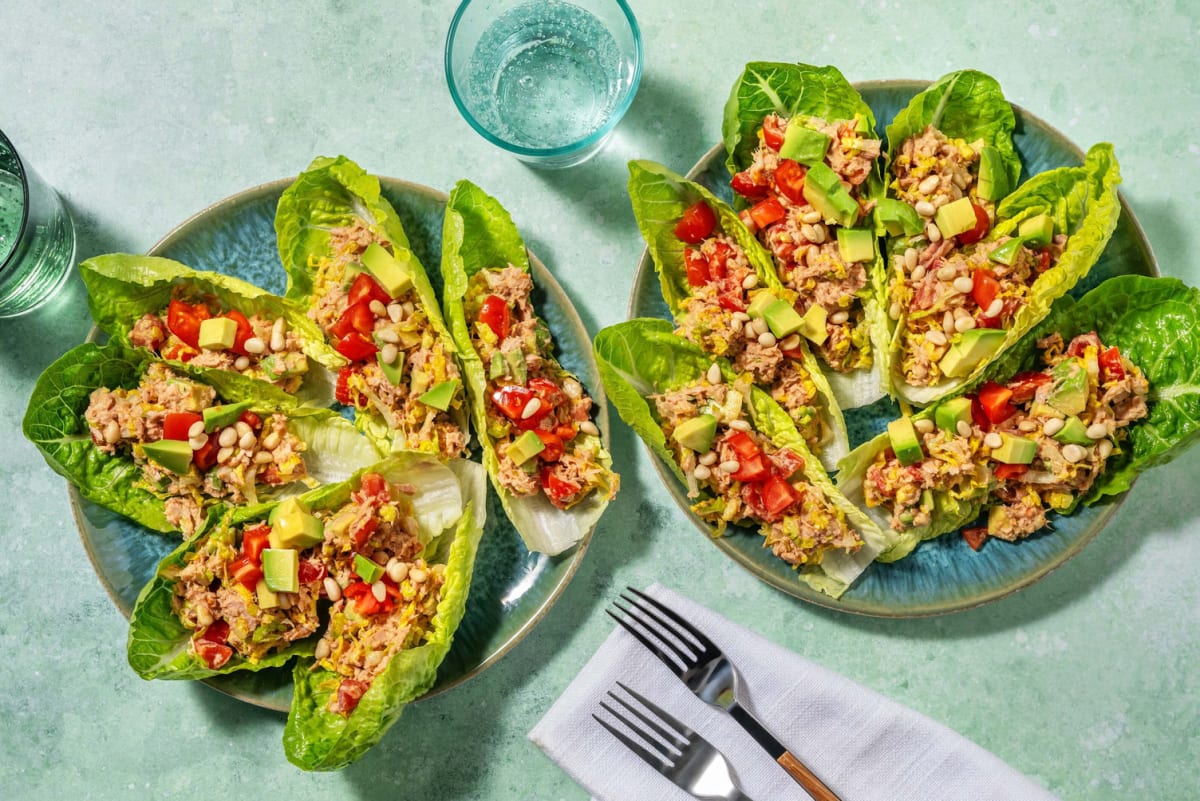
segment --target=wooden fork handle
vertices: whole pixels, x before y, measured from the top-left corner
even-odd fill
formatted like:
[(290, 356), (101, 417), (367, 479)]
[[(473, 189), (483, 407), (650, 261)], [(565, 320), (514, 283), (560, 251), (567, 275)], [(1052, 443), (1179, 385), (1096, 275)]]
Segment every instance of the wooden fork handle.
[(839, 797), (832, 791), (810, 770), (797, 758), (789, 752), (785, 751), (776, 761), (815, 801), (842, 801)]

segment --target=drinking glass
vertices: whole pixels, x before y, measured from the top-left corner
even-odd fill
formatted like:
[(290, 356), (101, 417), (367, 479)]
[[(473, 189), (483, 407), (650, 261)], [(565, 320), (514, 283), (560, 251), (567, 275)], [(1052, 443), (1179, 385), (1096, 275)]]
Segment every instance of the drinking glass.
[(14, 317), (29, 312), (50, 298), (61, 288), (74, 261), (75, 239), (73, 224), (59, 197), (22, 158), (5, 134), (0, 131), (0, 318)]
[(579, 164), (599, 151), (631, 103), (642, 75), (642, 45), (639, 27), (625, 0), (464, 0), (454, 16), (448, 33), (445, 54), (445, 71), (451, 95), (464, 118), (484, 138), (533, 166), (555, 168)]

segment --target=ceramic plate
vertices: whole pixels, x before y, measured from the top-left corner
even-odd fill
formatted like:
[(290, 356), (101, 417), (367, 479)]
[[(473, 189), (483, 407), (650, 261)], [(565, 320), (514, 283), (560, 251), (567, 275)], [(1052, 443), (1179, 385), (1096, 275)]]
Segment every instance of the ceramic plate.
[[(591, 535), (563, 555), (552, 557), (528, 552), (501, 508), (494, 492), (489, 492), (487, 523), (475, 567), (467, 609), (430, 695), (446, 690), (481, 672), (507, 652), (535, 626), (564, 589), (580, 563)], [(195, 269), (232, 274), (277, 294), (283, 294), (287, 279), (278, 256), (273, 222), (278, 199), (293, 179), (284, 179), (244, 191), (217, 203), (184, 222), (153, 247), (149, 254), (173, 258)], [(117, 607), (128, 619), (141, 588), (150, 580), (159, 561), (177, 545), (175, 538), (151, 533), (119, 515), (82, 499), (72, 486), (71, 501), (83, 542), (97, 573)], [(599, 424), (608, 448), (607, 407), (592, 356), (590, 337), (566, 294), (540, 261), (530, 254), (535, 287), (534, 303), (554, 334), (561, 364), (581, 378), (595, 397)], [(414, 250), (428, 270), (439, 295), (442, 218), (447, 196), (436, 190), (390, 178), (381, 178), (384, 194), (398, 212)], [(286, 712), (291, 700), (291, 667), (253, 672), (244, 671), (205, 681), (216, 689), (256, 705)]]
[[(993, 539), (978, 554), (958, 535), (947, 535), (922, 543), (909, 557), (891, 564), (873, 564), (839, 600), (815, 591), (798, 580), (792, 568), (763, 548), (760, 535), (749, 529), (732, 529), (738, 533), (712, 540), (718, 548), (761, 580), (793, 596), (830, 608), (872, 616), (907, 617), (939, 614), (973, 607), (1003, 597), (1040, 579), (1082, 549), (1108, 521), (1121, 501), (1117, 499), (1081, 510), (1070, 517), (1054, 517), (1050, 526), (1016, 545)], [(1126, 273), (1158, 275), (1157, 263), (1136, 218), (1122, 197), (1120, 222), (1102, 257), (1072, 293), (1077, 297), (1107, 278)], [(1017, 124), (1014, 143), (1023, 163), (1022, 178), (1061, 166), (1082, 165), (1084, 153), (1056, 129), (1015, 105)], [(880, 81), (855, 84), (875, 114), (878, 132), (928, 83), (921, 81)], [(630, 301), (630, 317), (670, 318), (649, 253), (642, 253)], [(887, 422), (901, 414), (896, 404), (888, 399), (845, 413), (852, 448), (883, 431)], [(723, 145), (717, 145), (699, 160), (686, 177), (701, 183), (727, 202), (732, 199)], [(706, 536), (712, 529), (689, 510), (685, 492), (667, 466), (650, 453), (659, 474), (680, 508)]]

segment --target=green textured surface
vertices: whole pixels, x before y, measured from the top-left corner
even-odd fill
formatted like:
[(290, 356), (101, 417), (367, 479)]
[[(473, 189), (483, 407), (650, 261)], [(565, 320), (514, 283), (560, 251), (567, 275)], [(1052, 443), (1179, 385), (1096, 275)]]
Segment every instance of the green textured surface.
[[(460, 688), (416, 705), (363, 762), (337, 775), (304, 776), (285, 762), (279, 742), (284, 719), (197, 685), (141, 682), (124, 663), (125, 623), (90, 568), (72, 521), (65, 487), (19, 434), (20, 417), (37, 374), (90, 328), (80, 282), (74, 277), (59, 299), (28, 317), (0, 323), (0, 427), (9, 443), (0, 471), (9, 506), (3, 529), (0, 691), (0, 796), (17, 799), (203, 798), (242, 795), (248, 781), (291, 799), (585, 799), (587, 795), (524, 739), (528, 730), (612, 628), (601, 610), (619, 586), (659, 580), (800, 652), (950, 725), (1068, 799), (1195, 798), (1200, 733), (1200, 497), (1195, 490), (1197, 451), (1141, 480), (1105, 530), (1078, 556), (1035, 586), (983, 608), (936, 619), (885, 622), (816, 609), (760, 583), (704, 541), (673, 504), (631, 432), (615, 430), (612, 450), (625, 487), (601, 524), (578, 575), (542, 624), (500, 663)], [(590, 331), (622, 319), (641, 246), (624, 193), (627, 159), (645, 156), (683, 172), (719, 138), (720, 107), (745, 60), (790, 59), (839, 64), (849, 79), (934, 78), (955, 67), (975, 67), (998, 77), (1008, 97), (1058, 128), (1079, 145), (1112, 140), (1125, 178), (1123, 192), (1143, 225), (1163, 272), (1200, 284), (1200, 144), (1193, 127), (1200, 116), (1200, 6), (1185, 2), (982, 4), (865, 2), (736, 4), (746, 16), (733, 18), (725, 0), (634, 0), (646, 42), (646, 70), (638, 97), (606, 151), (586, 165), (561, 173), (536, 173), (489, 147), (455, 113), (442, 77), (441, 51), (453, 4), (438, 0), (373, 7), (363, 4), (140, 3), (100, 11), (84, 3), (10, 2), (1, 4), (0, 125), (49, 183), (60, 189), (77, 223), (79, 258), (116, 250), (143, 251), (182, 219), (234, 191), (301, 170), (316, 153), (345, 152), (370, 170), (445, 189), (466, 175), (503, 199), (530, 243), (574, 299)]]

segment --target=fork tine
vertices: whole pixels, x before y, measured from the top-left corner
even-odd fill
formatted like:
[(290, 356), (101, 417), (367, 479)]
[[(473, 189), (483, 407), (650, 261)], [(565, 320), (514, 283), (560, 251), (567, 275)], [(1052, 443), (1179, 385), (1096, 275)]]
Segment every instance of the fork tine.
[(701, 647), (706, 650), (717, 650), (715, 645), (699, 630), (673, 610), (652, 597), (632, 587), (627, 586), (627, 590), (664, 614), (690, 634)]
[[(657, 752), (649, 749), (640, 742), (611, 724), (593, 712), (592, 717), (606, 729), (624, 745), (640, 757), (648, 764), (664, 774), (671, 769), (673, 763)], [(610, 707), (601, 702), (601, 707), (629, 726), (627, 721), (618, 714)]]
[[(606, 613), (635, 638), (673, 672), (679, 673), (687, 669), (687, 661), (680, 656), (669, 642), (659, 646), (658, 642), (659, 638), (651, 639), (638, 628), (634, 626), (627, 620), (617, 615), (610, 610), (606, 610)], [(632, 619), (637, 620), (630, 610), (614, 602), (614, 606), (622, 611)], [(670, 655), (664, 650), (664, 646), (670, 650)]]
[[(617, 682), (620, 687), (643, 703), (649, 712), (662, 718), (662, 722), (649, 716), (646, 711), (638, 708), (628, 700), (610, 690), (607, 695), (615, 701), (620, 704), (669, 745), (679, 751), (686, 747), (688, 741), (679, 731), (673, 730), (675, 722), (671, 721), (662, 710), (646, 701), (621, 683)], [(631, 728), (638, 732), (639, 727), (631, 724)], [(664, 723), (673, 727), (672, 729), (664, 728)], [(645, 732), (641, 731), (642, 736), (648, 736)], [(625, 723), (630, 724), (630, 720)]]

